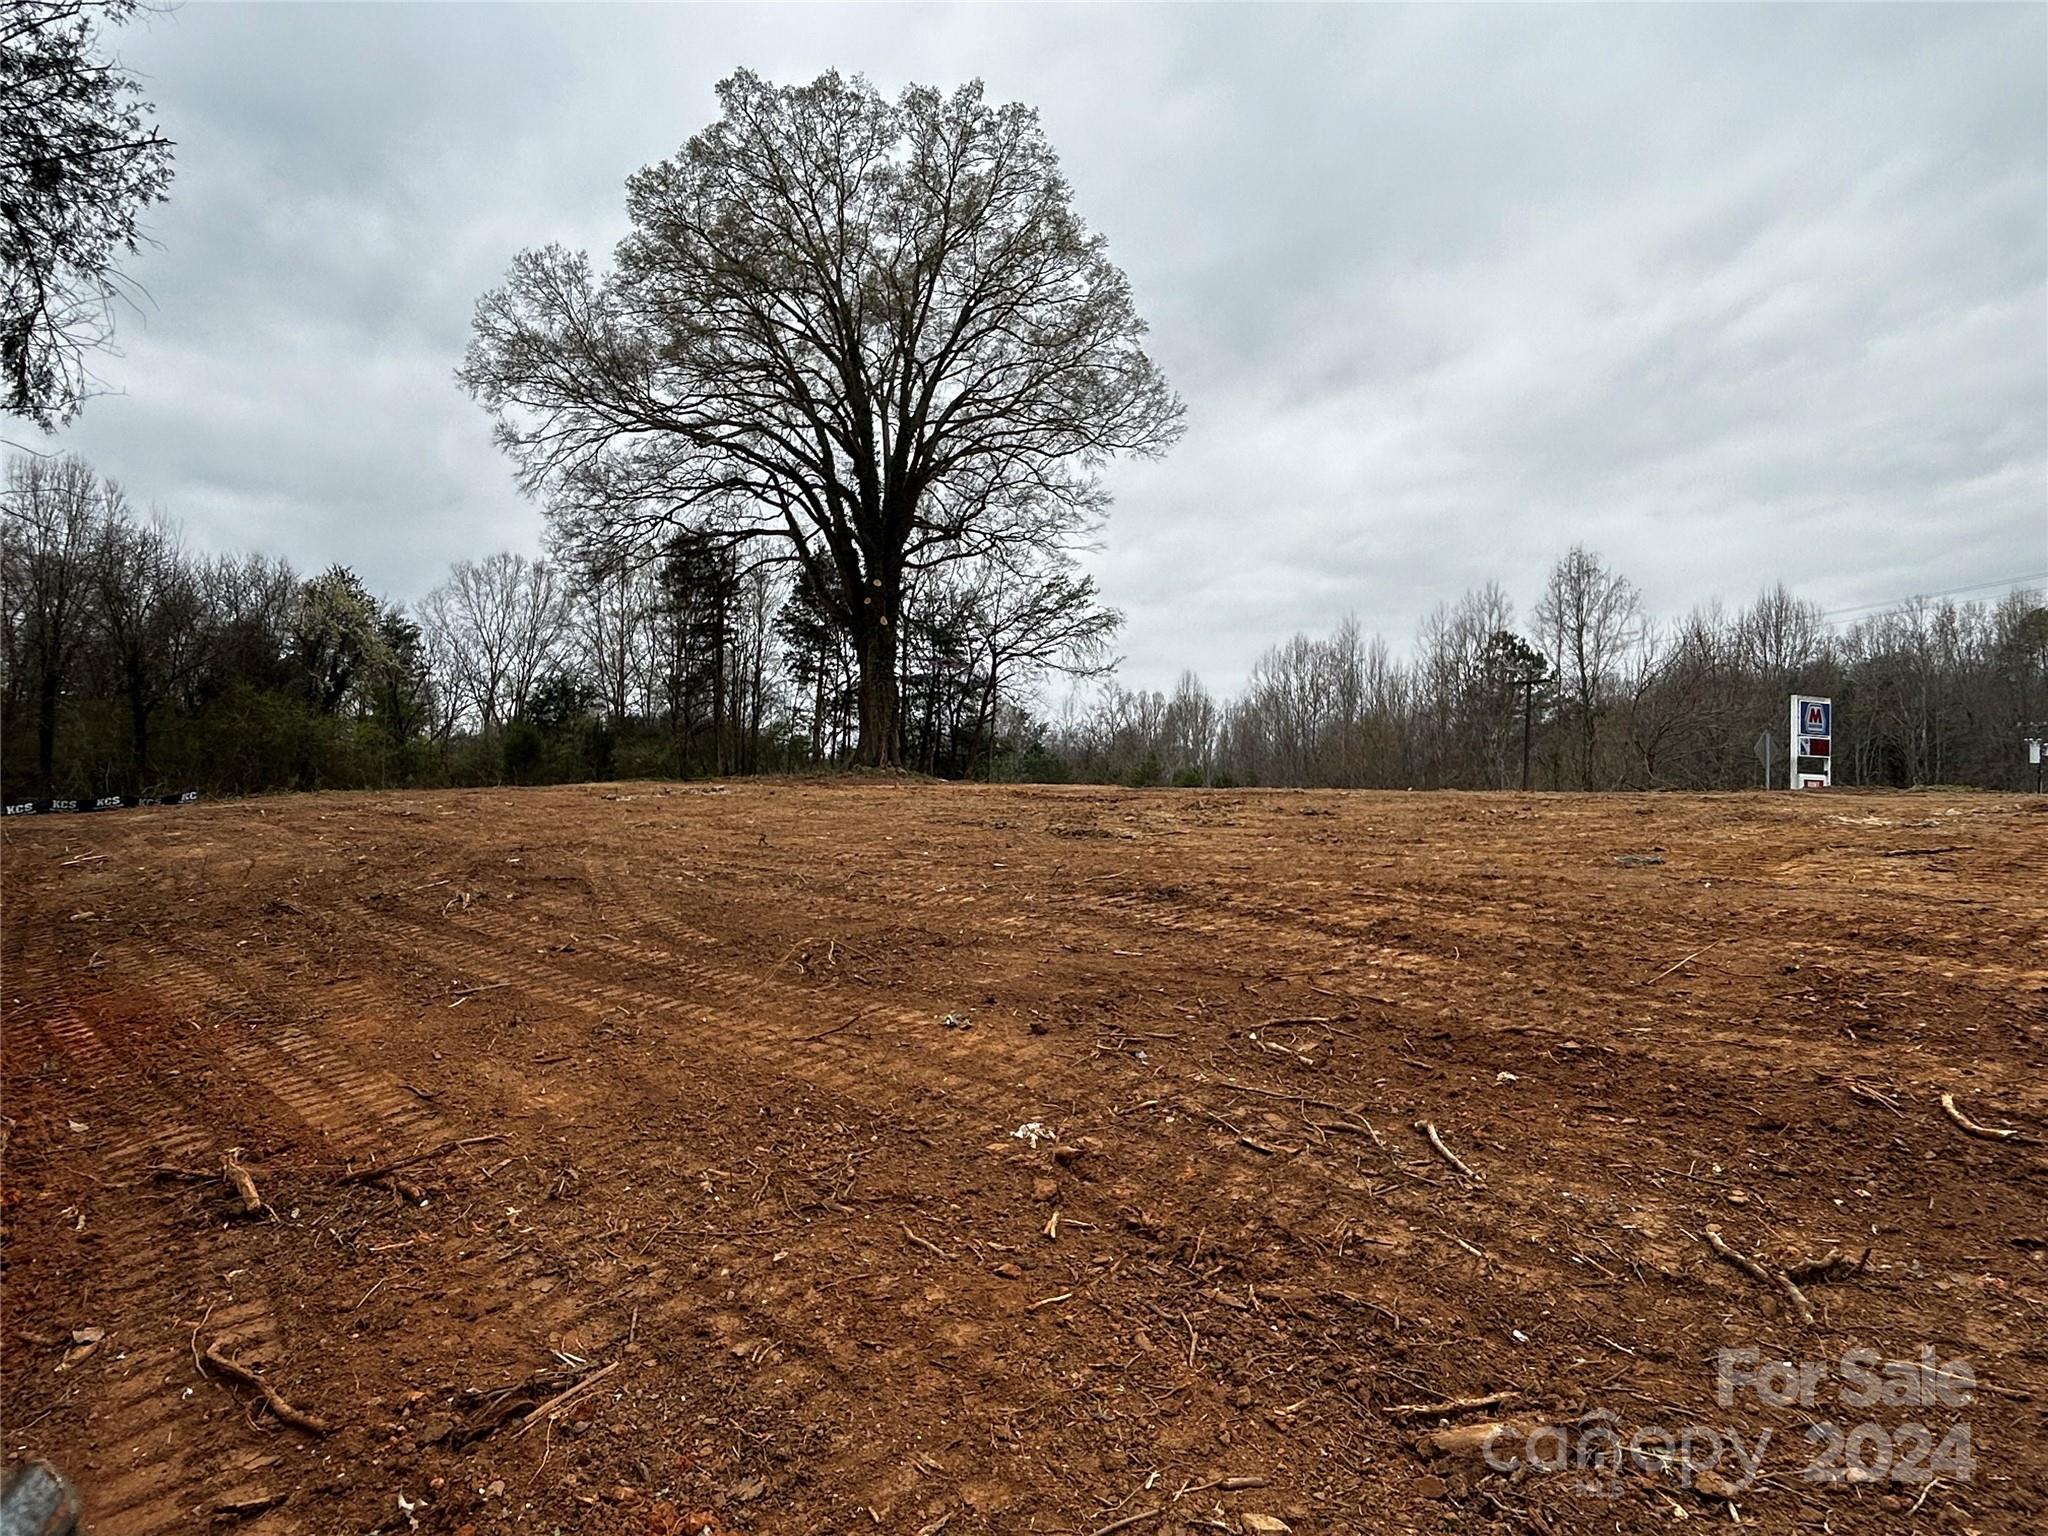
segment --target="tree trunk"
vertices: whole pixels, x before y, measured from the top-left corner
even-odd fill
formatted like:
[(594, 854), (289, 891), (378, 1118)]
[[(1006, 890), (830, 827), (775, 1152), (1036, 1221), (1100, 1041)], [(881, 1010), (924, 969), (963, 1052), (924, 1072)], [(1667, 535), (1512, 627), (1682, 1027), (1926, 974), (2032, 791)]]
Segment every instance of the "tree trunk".
[(712, 706), (715, 775), (722, 777), (728, 773), (726, 720), (727, 710), (727, 656), (725, 615), (722, 610), (723, 590), (717, 595), (722, 607), (714, 631), (714, 650)]
[(47, 667), (40, 681), (38, 719), (38, 773), (44, 796), (54, 796), (54, 753), (59, 701), (61, 693), (61, 677), (55, 668)]
[(998, 667), (993, 657), (990, 664), (989, 676), (977, 714), (972, 751), (966, 774), (972, 780), (978, 767), (987, 778), (992, 767), (992, 731), (995, 708), (998, 696)]
[(750, 704), (749, 739), (747, 767), (749, 772), (758, 772), (761, 730), (764, 711), (764, 686), (765, 634), (757, 627), (753, 645), (753, 669)]
[(913, 759), (924, 772), (936, 775), (937, 767), (938, 711), (940, 683), (939, 676), (939, 659), (934, 645), (928, 664), (929, 668), (917, 751)]
[(859, 637), (859, 736), (854, 758), (857, 767), (898, 768), (902, 766), (897, 665), (897, 635), (894, 623), (885, 615), (864, 625)]
[(132, 792), (139, 796), (148, 790), (148, 739), (150, 707), (145, 686), (132, 681), (128, 689), (131, 721), (132, 773), (133, 779)]

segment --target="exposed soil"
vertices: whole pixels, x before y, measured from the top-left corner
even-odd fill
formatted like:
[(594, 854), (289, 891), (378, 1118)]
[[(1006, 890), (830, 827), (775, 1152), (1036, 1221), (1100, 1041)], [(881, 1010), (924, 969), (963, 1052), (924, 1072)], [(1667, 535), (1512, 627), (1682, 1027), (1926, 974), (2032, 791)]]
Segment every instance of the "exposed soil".
[[(2048, 980), (2048, 813), (2025, 797), (1863, 794), (1615, 797), (1101, 791), (842, 782), (318, 796), (10, 822), (5, 829), (5, 1445), (60, 1462), (87, 1493), (97, 1531), (923, 1533), (1256, 1531), (1263, 1515), (1301, 1532), (1667, 1530), (1683, 1517), (1774, 1531), (2035, 1531), (2048, 1524), (2048, 1140)], [(1609, 1475), (1417, 1449), (1423, 1433), (1501, 1419), (1527, 1426), (1772, 1430), (1752, 1486), (1704, 1469), (1701, 1440)], [(1717, 1350), (1832, 1363), (1858, 1345), (1885, 1360), (1966, 1362), (1980, 1388), (1935, 1404), (1847, 1407), (1831, 1374), (1806, 1406), (1716, 1400)], [(1811, 1482), (1809, 1425), (1865, 1423), (1859, 1481)], [(1706, 1228), (1771, 1269), (1845, 1256), (1794, 1301), (1708, 1248)], [(288, 1427), (210, 1346), (331, 1432)], [(219, 1167), (232, 1148), (268, 1210), (250, 1217)], [(1967, 1424), (1972, 1466), (1919, 1444)], [(2021, 1138), (1973, 1138), (1943, 1114), (1944, 1091), (1966, 1117)], [(1506, 1393), (1497, 1406), (1429, 1415), (1395, 1410)]]

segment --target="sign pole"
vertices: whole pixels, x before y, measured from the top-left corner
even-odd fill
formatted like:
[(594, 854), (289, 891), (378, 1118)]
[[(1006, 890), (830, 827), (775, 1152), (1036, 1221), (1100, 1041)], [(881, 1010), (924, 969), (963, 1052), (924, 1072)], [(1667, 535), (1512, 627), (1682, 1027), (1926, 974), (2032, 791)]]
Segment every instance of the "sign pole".
[(1524, 691), (1524, 725), (1521, 772), (1521, 790), (1526, 793), (1530, 788), (1530, 776), (1533, 708), (1533, 687), (1536, 680), (1532, 675), (1521, 680)]

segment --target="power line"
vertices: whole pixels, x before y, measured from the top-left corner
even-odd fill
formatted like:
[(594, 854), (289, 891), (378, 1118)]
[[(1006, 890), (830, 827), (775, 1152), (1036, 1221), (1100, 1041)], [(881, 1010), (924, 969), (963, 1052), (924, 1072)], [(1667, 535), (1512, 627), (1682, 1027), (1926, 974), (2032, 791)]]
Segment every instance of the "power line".
[(1849, 606), (1823, 612), (1822, 618), (1831, 618), (1903, 607), (1915, 601), (1959, 596), (1991, 589), (2016, 589), (2031, 582), (2048, 580), (2048, 569), (1975, 583), (1940, 591), (1915, 593), (1900, 599)]

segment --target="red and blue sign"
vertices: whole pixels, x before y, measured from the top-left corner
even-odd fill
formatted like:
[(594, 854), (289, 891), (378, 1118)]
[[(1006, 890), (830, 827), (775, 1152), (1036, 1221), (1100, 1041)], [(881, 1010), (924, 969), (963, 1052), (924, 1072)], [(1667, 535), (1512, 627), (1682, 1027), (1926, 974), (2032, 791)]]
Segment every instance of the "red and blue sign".
[(1793, 695), (1790, 701), (1789, 728), (1793, 772), (1792, 786), (1799, 789), (1832, 787), (1832, 702), (1827, 698)]

